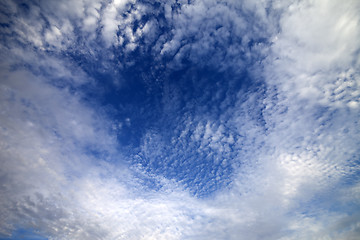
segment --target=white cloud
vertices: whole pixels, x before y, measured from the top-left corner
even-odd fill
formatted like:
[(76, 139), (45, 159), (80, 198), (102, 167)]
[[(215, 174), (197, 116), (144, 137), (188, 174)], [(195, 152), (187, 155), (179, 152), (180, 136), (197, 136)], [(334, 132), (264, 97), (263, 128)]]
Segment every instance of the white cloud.
[(192, 216), (196, 215), (197, 202), (180, 189), (175, 188), (170, 184), (163, 188), (165, 192), (147, 191), (129, 171), (127, 166), (119, 159), (117, 168), (101, 159), (96, 159), (90, 154), (85, 153), (87, 148), (108, 152), (113, 158), (121, 158), (121, 154), (114, 152), (116, 144), (112, 136), (108, 134), (106, 128), (110, 123), (103, 119), (87, 106), (83, 105), (76, 96), (45, 83), (43, 77), (35, 76), (25, 70), (12, 72), (3, 67), (1, 89), (1, 155), (2, 197), (0, 202), (1, 208), (1, 234), (10, 234), (16, 225), (25, 228), (35, 228), (42, 234), (59, 239), (79, 239), (83, 238), (104, 239), (124, 238), (129, 239), (178, 239), (191, 229), (193, 223)]
[(287, 92), (292, 89), (291, 94), (295, 97), (299, 96), (307, 99), (311, 99), (325, 105), (331, 105), (341, 107), (352, 101), (358, 101), (359, 97), (357, 90), (359, 83), (359, 74), (357, 70), (359, 67), (358, 55), (359, 45), (357, 40), (360, 36), (359, 23), (359, 15), (356, 13), (359, 6), (356, 1), (349, 1), (345, 4), (335, 1), (302, 1), (293, 4), (289, 7), (289, 11), (285, 12), (280, 22), (281, 31), (278, 36), (272, 47), (273, 53), (270, 58), (269, 70), (267, 74), (269, 83), (282, 81), (279, 85)]
[(135, 46), (136, 46), (135, 41), (134, 34), (132, 30), (132, 25), (134, 20), (140, 18), (142, 13), (136, 10), (131, 10), (125, 17), (123, 16), (126, 12), (126, 10), (130, 10), (125, 7), (130, 4), (134, 4), (137, 2), (132, 0), (126, 1), (115, 1), (109, 4), (105, 9), (102, 15), (102, 24), (103, 28), (102, 31), (102, 35), (108, 47), (112, 45), (117, 45), (117, 34), (120, 30), (120, 36), (125, 37), (129, 42), (127, 49), (130, 51), (134, 50)]
[[(130, 51), (138, 47), (140, 38), (148, 39), (148, 44), (153, 45), (154, 54), (175, 55), (173, 65), (178, 64), (184, 56), (197, 64), (210, 51), (210, 63), (222, 70), (229, 66), (241, 69), (245, 63), (257, 62), (249, 70), (250, 74), (262, 76), (265, 82), (264, 93), (240, 92), (232, 99), (227, 89), (218, 114), (194, 105), (195, 113), (170, 119), (178, 124), (169, 140), (154, 129), (145, 134), (139, 155), (153, 161), (161, 157), (162, 170), (171, 171), (182, 165), (183, 180), (201, 181), (206, 166), (210, 188), (226, 174), (214, 165), (232, 166), (231, 183), (207, 199), (199, 199), (189, 194), (190, 183), (168, 179), (150, 172), (157, 169), (145, 169), (139, 165), (130, 167), (122, 160), (114, 135), (110, 133), (112, 122), (101, 115), (96, 106), (91, 107), (81, 101), (81, 92), (71, 93), (67, 87), (78, 86), (91, 82), (88, 75), (78, 67), (40, 51), (19, 48), (14, 42), (2, 47), (0, 51), (11, 57), (1, 60), (0, 137), (1, 168), (0, 233), (9, 234), (15, 227), (34, 228), (55, 239), (305, 239), (313, 238), (356, 239), (359, 232), (359, 213), (354, 210), (359, 204), (359, 183), (353, 178), (354, 183), (347, 183), (346, 179), (358, 175), (359, 168), (354, 161), (359, 156), (359, 70), (359, 5), (357, 1), (297, 1), (291, 4), (280, 2), (226, 2), (208, 1), (184, 2), (178, 13), (166, 5), (166, 18), (172, 25), (172, 31), (157, 38), (158, 22), (153, 18), (134, 30), (132, 24), (146, 14), (150, 7), (131, 1), (115, 1), (107, 4), (94, 1), (78, 1), (76, 6), (69, 8), (69, 2), (43, 2), (40, 7), (31, 8), (29, 23), (22, 18), (15, 20), (13, 28), (19, 41), (43, 49), (48, 45), (59, 52), (75, 44), (72, 23), (76, 22), (89, 32), (103, 28), (101, 33), (108, 46), (119, 44)], [(168, 85), (168, 90), (164, 108), (169, 113), (180, 106), (178, 93)], [(273, 39), (271, 45), (256, 42), (253, 50), (247, 49), (251, 39), (257, 39), (261, 36)], [(109, 153), (107, 159), (99, 159), (87, 152), (93, 150)], [(37, 63), (31, 72), (13, 63)], [(186, 158), (199, 153), (206, 159), (212, 159), (200, 165), (196, 158)], [(56, 88), (52, 81), (57, 78), (67, 79), (64, 86)], [(38, 19), (40, 12), (48, 17), (50, 27), (46, 28), (43, 21)], [(122, 17), (128, 2), (135, 5), (127, 16)], [(129, 117), (123, 123), (129, 127), (135, 124)], [(216, 102), (218, 90), (210, 99), (210, 103)], [(12, 14), (20, 10), (9, 3)], [(260, 55), (264, 61), (260, 63), (254, 60)], [(220, 49), (214, 50), (214, 44), (220, 44)], [(196, 176), (189, 176), (189, 170), (193, 170)], [(235, 39), (233, 44), (227, 44), (230, 38)], [(151, 189), (154, 183), (158, 190)], [(166, 152), (170, 146), (173, 152)]]

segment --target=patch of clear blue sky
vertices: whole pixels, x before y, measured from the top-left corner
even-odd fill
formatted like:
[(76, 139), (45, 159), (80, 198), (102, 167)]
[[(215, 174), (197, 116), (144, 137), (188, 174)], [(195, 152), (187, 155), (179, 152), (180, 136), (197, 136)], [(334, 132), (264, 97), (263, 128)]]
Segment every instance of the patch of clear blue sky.
[[(63, 79), (52, 79), (53, 84), (58, 87), (80, 92), (84, 102), (97, 108), (116, 124), (121, 124), (121, 129), (116, 132), (119, 150), (127, 155), (131, 165), (141, 163), (148, 172), (164, 176), (185, 183), (194, 195), (201, 196), (208, 195), (225, 186), (231, 181), (230, 176), (232, 172), (231, 164), (221, 166), (213, 164), (216, 153), (202, 152), (197, 151), (198, 145), (191, 143), (191, 136), (184, 139), (188, 144), (181, 149), (175, 147), (170, 144), (164, 147), (161, 155), (154, 159), (144, 157), (134, 158), (139, 152), (145, 134), (152, 131), (160, 135), (163, 142), (170, 143), (172, 137), (177, 136), (186, 118), (197, 118), (217, 121), (224, 110), (219, 107), (224, 100), (236, 104), (238, 93), (241, 89), (248, 88), (252, 80), (245, 67), (243, 72), (231, 72), (235, 69), (217, 69), (216, 65), (207, 65), (207, 58), (212, 54), (196, 57), (192, 60), (187, 58), (186, 53), (177, 68), (168, 68), (173, 60), (173, 56), (157, 57), (152, 51), (156, 43), (146, 42), (140, 38), (139, 46), (135, 51), (128, 53), (121, 47), (106, 49), (100, 36), (90, 41), (74, 24), (74, 32), (77, 36), (75, 45), (80, 47), (64, 53), (47, 52), (48, 55), (55, 54), (66, 61), (70, 60), (95, 80), (95, 85), (73, 86)], [(165, 36), (171, 33), (172, 24), (165, 20), (164, 11), (159, 5), (150, 1), (142, 1), (156, 10), (135, 21), (133, 26), (135, 30), (139, 24), (143, 24), (151, 18), (156, 18), (158, 25), (158, 36)], [(107, 153), (89, 147), (83, 150), (96, 158), (108, 158)], [(227, 43), (222, 42), (216, 46), (216, 51), (225, 51), (233, 39)], [(51, 79), (52, 71), (45, 70), (37, 73)], [(265, 42), (264, 38), (250, 41), (249, 49), (258, 42)], [(177, 94), (167, 99), (166, 92), (170, 88)], [(84, 54), (87, 48), (91, 49), (93, 54)], [(190, 37), (185, 43), (190, 44), (195, 40)], [(31, 5), (23, 4), (24, 11)], [(255, 117), (261, 119), (261, 112)], [(218, 173), (216, 180), (213, 172)], [(230, 157), (218, 155), (218, 158)], [(252, 113), (258, 114), (255, 108)], [(173, 164), (176, 160), (181, 164)], [(110, 54), (117, 57), (109, 58)], [(124, 123), (129, 118), (129, 124)], [(175, 4), (174, 9), (179, 6)]]
[(0, 240), (47, 240), (49, 239), (44, 237), (40, 235), (39, 235), (32, 229), (24, 229), (20, 228), (22, 229), (18, 229), (13, 232), (11, 237), (0, 236)]
[[(123, 70), (121, 77), (115, 73), (102, 73), (92, 66), (90, 61), (83, 69), (92, 69), (91, 76), (100, 81), (105, 91), (96, 97), (102, 108), (107, 109), (108, 116), (115, 122), (123, 123), (121, 129), (117, 134), (120, 149), (126, 149), (130, 155), (137, 155), (145, 134), (150, 130), (160, 135), (163, 141), (169, 143), (161, 151), (161, 155), (156, 159), (150, 159), (145, 157), (137, 158), (133, 163), (141, 163), (148, 172), (155, 173), (185, 183), (194, 194), (200, 196), (208, 195), (229, 183), (232, 170), (231, 164), (221, 166), (212, 164), (214, 155), (208, 152), (197, 152), (199, 146), (192, 144), (192, 140), (189, 135), (184, 139), (188, 145), (181, 150), (170, 144), (172, 137), (177, 136), (179, 130), (187, 117), (193, 118), (198, 117), (208, 120), (217, 120), (223, 111), (219, 107), (223, 101), (236, 102), (237, 94), (240, 89), (249, 87), (249, 77), (245, 72), (236, 78), (227, 72), (220, 72), (209, 67), (201, 67), (189, 62), (176, 71), (170, 73), (164, 70), (153, 70), (150, 62), (157, 62), (151, 55), (137, 53), (134, 57), (135, 64)], [(177, 93), (176, 100), (165, 98), (165, 89), (171, 87)], [(121, 88), (116, 88), (113, 81), (116, 77), (121, 78)], [(211, 172), (216, 172), (220, 178), (215, 179)], [(130, 119), (130, 124), (125, 124), (124, 119)], [(95, 157), (101, 154), (94, 151)], [(177, 160), (181, 164), (172, 164)], [(167, 108), (168, 103), (173, 105)], [(94, 95), (90, 90), (89, 95)], [(162, 148), (158, 144), (156, 148)], [(226, 156), (216, 156), (222, 158)], [(79, 61), (76, 57), (75, 61)], [(191, 168), (191, 172), (187, 171)]]
[[(179, 149), (169, 144), (162, 150), (162, 154), (155, 159), (150, 159), (145, 157), (135, 158), (131, 157), (138, 154), (145, 134), (152, 130), (161, 136), (164, 142), (170, 143), (172, 137), (176, 136), (186, 117), (209, 119), (217, 121), (224, 110), (220, 108), (222, 102), (226, 100), (235, 104), (239, 90), (251, 87), (252, 80), (246, 69), (241, 73), (225, 69), (219, 70), (213, 65), (206, 65), (206, 56), (196, 62), (191, 61), (184, 56), (180, 66), (176, 69), (168, 69), (167, 67), (173, 60), (165, 57), (160, 59), (151, 52), (153, 45), (141, 44), (133, 53), (124, 53), (122, 48), (113, 48), (111, 54), (115, 54), (116, 59), (108, 59), (100, 46), (102, 41), (94, 42), (97, 47), (93, 49), (96, 59), (86, 56), (75, 51), (69, 54), (64, 55), (64, 60), (69, 57), (97, 82), (95, 89), (83, 85), (80, 90), (83, 94), (83, 101), (99, 106), (115, 124), (121, 124), (121, 130), (117, 131), (117, 138), (120, 150), (127, 153), (131, 164), (142, 164), (146, 171), (167, 177), (184, 183), (192, 193), (198, 196), (206, 196), (227, 185), (231, 180), (232, 167), (230, 163), (225, 166), (214, 165), (214, 153), (196, 151), (198, 146), (192, 144), (190, 136), (186, 140), (189, 145)], [(164, 35), (169, 28), (163, 20), (164, 16), (161, 12), (155, 16), (161, 24), (159, 35)], [(95, 157), (106, 156), (106, 153), (97, 152), (97, 150), (87, 149), (87, 154), (91, 154)], [(166, 98), (166, 91), (170, 88), (177, 94), (169, 99)], [(98, 62), (107, 62), (108, 68), (104, 70), (103, 66)], [(121, 71), (117, 71), (119, 61), (123, 65)], [(139, 21), (146, 21), (150, 16), (146, 16)], [(126, 119), (130, 119), (129, 124), (124, 123)], [(218, 179), (214, 177), (213, 172), (217, 173)], [(82, 40), (80, 35), (78, 39), (80, 45)], [(224, 159), (226, 156), (216, 156)], [(181, 164), (172, 164), (176, 161)]]

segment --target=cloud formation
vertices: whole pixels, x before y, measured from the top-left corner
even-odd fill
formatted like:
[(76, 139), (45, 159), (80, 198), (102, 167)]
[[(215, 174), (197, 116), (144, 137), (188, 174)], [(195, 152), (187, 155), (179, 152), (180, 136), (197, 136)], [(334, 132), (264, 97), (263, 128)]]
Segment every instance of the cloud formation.
[(11, 237), (19, 229), (28, 229), (48, 239), (355, 239), (359, 234), (360, 185), (359, 181), (360, 111), (360, 75), (359, 71), (360, 5), (357, 1), (258, 1), (135, 1), (6, 1), (0, 4), (1, 56), (8, 56), (0, 61), (0, 150), (0, 237)]

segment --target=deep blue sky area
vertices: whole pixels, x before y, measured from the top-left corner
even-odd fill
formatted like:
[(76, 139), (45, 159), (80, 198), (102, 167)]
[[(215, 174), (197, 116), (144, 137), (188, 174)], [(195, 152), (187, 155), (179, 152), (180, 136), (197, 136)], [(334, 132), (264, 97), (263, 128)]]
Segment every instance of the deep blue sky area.
[(42, 236), (30, 229), (17, 229), (17, 230), (13, 232), (11, 237), (2, 237), (0, 234), (0, 239), (3, 240), (19, 239), (34, 240), (47, 240), (49, 239)]
[(319, 1), (188, 0), (77, 0), (44, 1), (6, 0), (0, 3), (0, 239), (105, 239), (141, 240), (156, 239), (176, 240), (301, 239), (357, 239), (360, 231), (360, 164), (360, 91), (360, 43), (360, 1), (323, 0)]
[[(138, 155), (140, 146), (145, 134), (149, 131), (161, 133), (161, 141), (170, 143), (174, 137), (185, 128), (184, 121), (193, 115), (198, 115), (205, 119), (216, 121), (220, 118), (223, 111), (234, 106), (239, 99), (238, 92), (258, 91), (261, 99), (262, 79), (252, 79), (247, 73), (247, 69), (235, 73), (230, 69), (220, 69), (207, 63), (208, 58), (206, 54), (194, 62), (184, 58), (181, 65), (174, 69), (167, 66), (172, 61), (170, 56), (160, 60), (149, 51), (142, 52), (138, 49), (128, 55), (123, 56), (122, 50), (114, 48), (113, 52), (119, 52), (119, 57), (107, 62), (113, 68), (104, 70), (97, 59), (89, 59), (85, 56), (72, 53), (70, 58), (76, 65), (80, 65), (95, 80), (94, 87), (81, 86), (84, 102), (88, 104), (94, 102), (101, 108), (108, 117), (121, 124), (121, 130), (117, 134), (117, 138), (120, 148), (130, 149), (130, 154), (138, 156), (134, 160), (130, 160), (130, 164), (142, 164), (147, 172), (158, 174), (171, 179), (184, 182), (191, 193), (199, 197), (204, 197), (229, 184), (232, 171), (231, 163), (221, 166), (212, 164), (214, 158), (225, 157), (220, 154), (214, 153), (210, 150), (204, 152), (196, 150), (199, 146), (185, 146), (179, 153), (175, 143), (162, 147), (152, 143), (152, 147), (161, 149), (161, 156), (151, 155), (150, 159), (142, 154)], [(261, 111), (253, 109), (252, 114), (254, 119), (258, 119), (261, 125)], [(118, 62), (126, 62), (131, 61), (129, 66), (125, 65), (121, 71), (116, 70)], [(159, 36), (166, 35), (169, 28), (164, 22)], [(160, 21), (165, 17), (160, 14), (159, 16), (150, 16)], [(220, 176), (215, 180), (212, 175), (214, 171)], [(225, 107), (221, 105), (225, 100), (229, 104)], [(190, 134), (181, 141), (189, 141)], [(255, 40), (251, 40), (251, 46), (256, 44)], [(188, 173), (189, 161), (192, 171)], [(98, 51), (99, 58), (104, 57)], [(134, 28), (139, 24), (135, 21)], [(145, 17), (145, 22), (150, 17)], [(219, 52), (224, 50), (219, 48)], [(227, 155), (235, 155), (231, 153)]]

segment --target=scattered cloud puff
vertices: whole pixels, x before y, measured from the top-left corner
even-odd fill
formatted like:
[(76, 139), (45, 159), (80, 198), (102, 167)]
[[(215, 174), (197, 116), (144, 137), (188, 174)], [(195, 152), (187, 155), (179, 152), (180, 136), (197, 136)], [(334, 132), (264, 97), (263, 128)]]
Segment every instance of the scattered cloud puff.
[[(18, 229), (33, 229), (40, 235), (54, 239), (356, 239), (360, 231), (359, 206), (360, 202), (359, 159), (360, 131), (359, 90), (360, 6), (358, 1), (260, 1), (255, 3), (251, 1), (120, 1), (59, 1), (17, 2), (7, 1), (0, 4), (1, 54), (8, 57), (0, 60), (0, 150), (0, 210), (0, 236), (9, 237)], [(144, 106), (137, 108), (157, 116), (158, 124), (147, 125), (127, 116), (120, 119), (97, 99), (89, 100), (94, 91), (106, 95), (106, 80), (98, 78), (107, 71), (110, 77), (118, 76), (115, 92), (130, 86), (127, 71), (142, 72), (145, 67), (138, 62), (150, 60), (162, 70), (160, 76), (147, 76), (144, 86), (151, 93), (151, 87), (160, 89), (158, 107), (148, 111)], [(137, 128), (142, 124), (150, 127), (140, 134), (139, 146), (122, 146), (117, 139), (118, 132)]]

